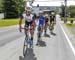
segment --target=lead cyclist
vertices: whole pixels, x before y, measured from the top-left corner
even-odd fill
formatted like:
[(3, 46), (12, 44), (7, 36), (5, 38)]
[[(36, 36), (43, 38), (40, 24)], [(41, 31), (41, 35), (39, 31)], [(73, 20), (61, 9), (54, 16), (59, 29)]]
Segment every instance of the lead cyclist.
[(25, 26), (24, 27), (25, 37), (27, 33), (26, 34), (27, 30), (27, 29), (30, 25), (30, 32), (29, 30), (31, 37), (32, 43), (33, 45), (33, 40), (34, 32), (35, 20), (33, 17), (33, 15), (31, 13), (31, 7), (28, 7), (28, 5), (25, 9), (25, 13), (22, 14), (19, 21), (19, 31), (22, 32), (22, 21), (25, 17)]

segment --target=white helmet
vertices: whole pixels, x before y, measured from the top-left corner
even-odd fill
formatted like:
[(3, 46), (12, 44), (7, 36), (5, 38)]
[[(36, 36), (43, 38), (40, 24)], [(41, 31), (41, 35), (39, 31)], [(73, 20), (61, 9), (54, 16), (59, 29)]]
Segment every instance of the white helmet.
[(30, 6), (26, 6), (25, 9), (25, 11), (31, 11), (31, 7)]

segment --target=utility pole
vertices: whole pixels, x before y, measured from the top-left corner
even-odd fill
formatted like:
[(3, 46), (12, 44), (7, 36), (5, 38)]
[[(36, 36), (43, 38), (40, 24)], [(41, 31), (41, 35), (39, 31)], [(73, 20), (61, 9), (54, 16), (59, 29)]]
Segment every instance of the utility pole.
[(67, 21), (67, 10), (66, 12), (67, 8), (67, 0), (63, 1), (65, 2), (65, 11), (64, 9), (65, 13), (64, 16), (65, 14), (64, 19), (64, 23), (68, 22)]

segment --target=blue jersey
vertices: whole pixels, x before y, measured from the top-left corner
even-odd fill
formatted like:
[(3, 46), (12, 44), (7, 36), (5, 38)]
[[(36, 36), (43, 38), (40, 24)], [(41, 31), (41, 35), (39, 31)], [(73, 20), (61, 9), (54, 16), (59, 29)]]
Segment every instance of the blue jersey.
[(45, 17), (44, 16), (40, 16), (38, 17), (39, 23), (39, 25), (43, 26), (45, 22)]

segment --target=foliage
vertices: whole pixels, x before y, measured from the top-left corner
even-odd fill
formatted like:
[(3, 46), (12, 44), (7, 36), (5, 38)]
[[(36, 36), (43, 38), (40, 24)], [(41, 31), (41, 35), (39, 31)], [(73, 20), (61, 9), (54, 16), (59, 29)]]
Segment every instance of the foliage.
[(63, 4), (61, 7), (61, 16), (64, 17), (65, 15), (65, 6)]
[(5, 18), (15, 18), (19, 17), (20, 13), (24, 10), (25, 5), (25, 1), (23, 0), (3, 0), (3, 9), (4, 7)]
[(67, 16), (73, 18), (75, 17), (75, 6), (71, 6), (67, 7)]
[(69, 28), (75, 28), (75, 24), (67, 24), (65, 25)]
[(3, 0), (0, 0), (0, 13), (4, 12), (3, 11), (3, 5), (2, 4)]
[(71, 20), (75, 21), (75, 18), (67, 18), (67, 21), (71, 21)]

